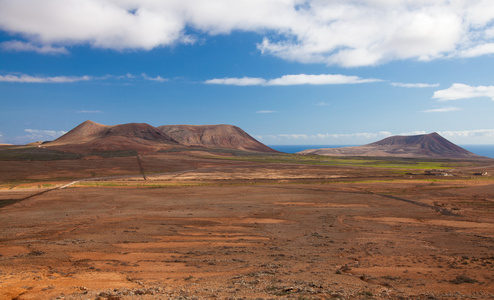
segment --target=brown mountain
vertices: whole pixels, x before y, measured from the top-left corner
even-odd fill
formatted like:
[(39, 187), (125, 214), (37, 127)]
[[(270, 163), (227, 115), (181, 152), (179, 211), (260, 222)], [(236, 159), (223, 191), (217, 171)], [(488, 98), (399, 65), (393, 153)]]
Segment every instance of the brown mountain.
[(182, 125), (171, 125), (156, 127), (143, 123), (133, 123), (109, 126), (90, 121), (86, 121), (54, 141), (44, 144), (44, 146), (51, 147), (61, 150), (82, 153), (115, 150), (133, 150), (149, 152), (186, 146), (195, 146), (211, 148), (221, 148), (245, 150), (263, 152), (277, 152), (256, 140), (239, 128), (231, 125), (206, 125), (202, 126)]
[(460, 159), (478, 159), (483, 157), (470, 152), (452, 143), (435, 132), (430, 134), (407, 136), (392, 136), (376, 142), (361, 146), (338, 148), (310, 149), (299, 152), (299, 154), (313, 154), (331, 156), (364, 156), (387, 157), (433, 158)]
[(211, 148), (222, 148), (244, 150), (262, 152), (278, 152), (260, 143), (240, 128), (230, 125), (165, 125), (157, 127), (159, 129), (165, 134), (171, 137), (182, 145), (191, 146), (201, 146)]
[(174, 145), (178, 145), (178, 143), (153, 126), (143, 123), (132, 123), (112, 126), (104, 125), (90, 121), (86, 121), (59, 138), (52, 142), (45, 144), (45, 146), (52, 147), (71, 152), (79, 152), (83, 153), (99, 151), (122, 150), (152, 151), (164, 147), (169, 147)]

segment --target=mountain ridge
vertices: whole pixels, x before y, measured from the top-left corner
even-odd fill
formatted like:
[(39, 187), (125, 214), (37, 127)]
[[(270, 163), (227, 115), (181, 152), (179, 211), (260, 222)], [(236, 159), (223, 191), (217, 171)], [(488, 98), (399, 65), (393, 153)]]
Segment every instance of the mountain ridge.
[(191, 146), (200, 146), (213, 147), (221, 145), (222, 147), (227, 148), (251, 151), (270, 152), (274, 152), (272, 149), (256, 140), (251, 136), (240, 128), (236, 126), (224, 124), (220, 124), (218, 125), (165, 125), (157, 127), (160, 130), (174, 139), (182, 145)]
[(145, 123), (130, 123), (115, 125), (105, 125), (87, 120), (54, 141), (46, 143), (43, 147), (52, 147), (64, 151), (85, 153), (101, 151), (124, 150), (134, 150), (142, 152), (153, 152), (180, 147), (188, 147), (219, 148), (263, 152), (278, 152), (256, 140), (240, 128), (232, 125), (164, 125), (155, 127)]

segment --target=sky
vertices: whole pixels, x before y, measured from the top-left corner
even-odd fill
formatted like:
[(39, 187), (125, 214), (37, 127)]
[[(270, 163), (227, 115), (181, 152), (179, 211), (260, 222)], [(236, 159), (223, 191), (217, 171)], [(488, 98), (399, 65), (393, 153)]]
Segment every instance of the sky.
[(373, 142), (392, 135), (409, 135), (436, 132), (456, 144), (494, 144), (494, 8), (490, 0), (207, 0), (0, 0), (0, 143), (22, 144), (55, 139), (86, 120), (108, 125), (138, 122), (155, 126), (178, 124), (235, 124), (266, 145), (358, 145)]

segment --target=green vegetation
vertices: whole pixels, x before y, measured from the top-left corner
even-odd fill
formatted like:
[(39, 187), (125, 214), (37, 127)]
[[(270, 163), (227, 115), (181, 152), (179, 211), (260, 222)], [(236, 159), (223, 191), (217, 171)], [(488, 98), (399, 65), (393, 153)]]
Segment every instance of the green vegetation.
[(93, 152), (88, 155), (89, 156), (94, 156), (92, 155), (99, 156), (104, 158), (123, 157), (137, 156), (137, 151), (133, 150), (115, 150), (111, 151), (107, 151)]
[(127, 182), (105, 181), (85, 181), (74, 184), (70, 187), (123, 187), (146, 188), (154, 188), (177, 187), (186, 187), (199, 186), (220, 185), (216, 183), (192, 182), (155, 182), (151, 183), (133, 182)]
[[(4, 147), (0, 148), (0, 161), (42, 161), (65, 160), (80, 159), (84, 156), (80, 154), (71, 153), (35, 146), (12, 146), (10, 147)], [(88, 157), (93, 155), (105, 158), (122, 157), (137, 156), (137, 152), (134, 150), (116, 150), (112, 151), (104, 151), (89, 153)]]
[(5, 187), (12, 188), (16, 187), (20, 189), (33, 188), (37, 188), (42, 189), (40, 188), (47, 189), (54, 188), (58, 186), (58, 184), (48, 183), (35, 183), (38, 181), (34, 181), (28, 182), (30, 181), (24, 181), (26, 182), (16, 183), (10, 183), (0, 184), (0, 188)]
[[(231, 153), (234, 156), (216, 156), (215, 159), (243, 161), (247, 161), (265, 163), (283, 163), (296, 164), (319, 165), (329, 165), (338, 166), (359, 167), (382, 168), (407, 169), (420, 169), (424, 170), (433, 169), (442, 169), (455, 168), (458, 164), (449, 160), (435, 160), (408, 158), (393, 158), (385, 157), (381, 158), (375, 157), (338, 157), (328, 156), (308, 155), (286, 154), (253, 153), (236, 151)], [(211, 158), (209, 157), (200, 157), (203, 158)]]
[(38, 147), (36, 146), (18, 146), (16, 147), (11, 147), (4, 149), (0, 149), (0, 161), (44, 161), (59, 160), (80, 159), (82, 156), (78, 154), (70, 153)]
[(216, 148), (207, 148), (199, 146), (190, 146), (186, 147), (178, 147), (170, 149), (158, 151), (160, 153), (169, 153), (184, 152), (205, 151), (210, 153), (225, 154), (240, 156), (246, 156), (253, 155), (255, 156), (260, 154), (262, 155), (265, 153), (259, 153), (250, 151), (238, 150), (234, 149)]

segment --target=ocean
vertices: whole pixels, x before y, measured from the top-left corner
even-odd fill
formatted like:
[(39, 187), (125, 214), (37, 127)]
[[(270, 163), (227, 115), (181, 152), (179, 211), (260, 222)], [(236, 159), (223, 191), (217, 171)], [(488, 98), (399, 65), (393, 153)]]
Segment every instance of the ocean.
[[(308, 149), (332, 148), (337, 148), (353, 146), (358, 146), (356, 145), (267, 145), (275, 150), (282, 152), (289, 153), (296, 153)], [(494, 145), (458, 145), (461, 147), (469, 151), (478, 155), (485, 156), (490, 158), (494, 158)]]

